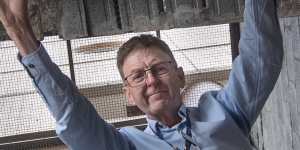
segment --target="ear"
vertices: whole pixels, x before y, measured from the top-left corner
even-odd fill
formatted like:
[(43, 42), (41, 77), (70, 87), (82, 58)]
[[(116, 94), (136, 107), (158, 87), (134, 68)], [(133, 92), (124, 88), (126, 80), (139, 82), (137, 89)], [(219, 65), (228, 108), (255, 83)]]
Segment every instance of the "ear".
[(177, 70), (178, 77), (180, 81), (179, 80), (179, 84), (180, 88), (184, 88), (185, 86), (185, 79), (184, 72), (182, 67), (178, 67)]
[(123, 92), (125, 95), (127, 99), (129, 104), (131, 105), (135, 105), (135, 102), (131, 93), (129, 87), (123, 87)]

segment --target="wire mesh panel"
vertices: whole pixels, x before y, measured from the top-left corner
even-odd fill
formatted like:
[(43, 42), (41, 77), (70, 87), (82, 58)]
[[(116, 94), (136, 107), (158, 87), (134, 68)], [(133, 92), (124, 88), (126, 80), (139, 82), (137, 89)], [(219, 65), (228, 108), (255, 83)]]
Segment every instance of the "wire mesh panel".
[[(12, 41), (0, 41), (0, 52), (1, 56), (0, 61), (0, 100), (0, 145), (14, 141), (22, 140), (22, 141), (30, 139), (35, 136), (44, 137), (48, 136), (47, 134), (41, 135), (45, 131), (53, 130), (55, 125), (53, 119), (47, 109), (45, 104), (37, 93), (30, 78), (20, 63), (17, 59), (17, 50)], [(62, 40), (57, 37), (48, 37), (42, 42), (53, 61), (59, 66), (63, 73), (69, 76), (69, 69), (68, 58), (65, 41)], [(24, 135), (23, 137), (18, 135)]]
[(186, 76), (186, 86), (184, 95), (184, 100), (187, 106), (197, 106), (199, 98), (205, 91), (212, 90), (217, 90), (221, 88), (223, 84), (223, 80), (227, 80), (228, 71), (231, 67), (231, 53), (230, 38), (229, 27), (228, 23), (223, 25), (219, 25), (198, 27), (191, 28), (177, 29), (161, 31), (161, 39), (167, 42), (167, 43), (173, 51), (175, 58), (178, 62), (179, 66), (182, 66)]
[[(28, 76), (26, 72), (20, 64), (16, 58), (17, 54), (17, 50), (13, 43), (9, 41), (0, 43), (1, 61), (0, 74), (1, 72), (0, 93), (0, 117), (1, 121), (0, 122), (1, 126), (0, 131), (0, 137), (37, 132), (41, 131), (45, 131), (53, 129), (54, 125), (53, 121), (48, 112), (45, 104), (44, 104), (32, 85), (31, 80)], [(60, 40), (56, 37), (49, 37), (42, 42), (54, 62), (58, 64), (63, 72), (68, 75), (69, 74), (69, 70), (66, 52), (66, 46), (64, 41)]]
[[(59, 66), (63, 73), (70, 77), (73, 73), (75, 78), (75, 83), (78, 87), (81, 93), (87, 97), (95, 107), (101, 117), (111, 123), (125, 122), (134, 119), (144, 118), (144, 116), (136, 112), (134, 107), (129, 106), (122, 92), (122, 82), (116, 66), (116, 53), (119, 46), (132, 37), (143, 33), (132, 33), (126, 34), (71, 40), (69, 46), (67, 42), (56, 37), (48, 37), (42, 42), (53, 61)], [(186, 87), (184, 91), (184, 102), (189, 106), (196, 106), (199, 98), (201, 94), (208, 90), (216, 90), (221, 88), (226, 81), (231, 65), (231, 53), (229, 27), (226, 23), (225, 25), (221, 25), (165, 30), (158, 32), (147, 32), (147, 34), (159, 35), (170, 47), (177, 61), (179, 66), (182, 66), (186, 76)], [(0, 145), (9, 141), (17, 135), (36, 134), (40, 137), (54, 136), (46, 131), (54, 130), (54, 122), (44, 103), (36, 92), (26, 72), (17, 60), (16, 57), (17, 50), (11, 41), (2, 41), (0, 44), (1, 61), (0, 66), (0, 83), (1, 87), (0, 92)], [(63, 146), (53, 146), (43, 146), (54, 150), (67, 149)], [(28, 137), (21, 136), (22, 141)], [(117, 126), (122, 126), (125, 124), (120, 124)], [(68, 54), (68, 46), (70, 49)], [(18, 149), (25, 149), (21, 147)]]

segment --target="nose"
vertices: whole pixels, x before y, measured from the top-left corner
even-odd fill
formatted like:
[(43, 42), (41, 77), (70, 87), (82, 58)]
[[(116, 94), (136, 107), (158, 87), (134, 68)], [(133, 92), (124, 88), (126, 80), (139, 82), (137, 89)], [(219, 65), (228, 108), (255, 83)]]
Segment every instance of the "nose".
[(159, 81), (158, 77), (154, 75), (151, 71), (147, 71), (146, 73), (146, 77), (145, 81), (147, 86), (149, 86), (157, 84)]

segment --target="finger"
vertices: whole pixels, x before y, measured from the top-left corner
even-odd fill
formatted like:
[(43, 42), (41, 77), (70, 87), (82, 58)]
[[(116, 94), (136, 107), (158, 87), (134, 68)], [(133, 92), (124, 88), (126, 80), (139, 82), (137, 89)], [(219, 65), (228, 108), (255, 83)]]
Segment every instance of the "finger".
[(7, 6), (7, 5), (4, 0), (0, 0), (0, 15), (3, 16), (5, 10)]
[(6, 23), (7, 21), (8, 8), (7, 1), (3, 0), (0, 0), (0, 20), (2, 23)]
[(27, 0), (9, 0), (9, 2), (7, 3), (10, 10), (13, 15), (18, 18), (20, 17), (23, 18), (25, 16), (27, 16)]

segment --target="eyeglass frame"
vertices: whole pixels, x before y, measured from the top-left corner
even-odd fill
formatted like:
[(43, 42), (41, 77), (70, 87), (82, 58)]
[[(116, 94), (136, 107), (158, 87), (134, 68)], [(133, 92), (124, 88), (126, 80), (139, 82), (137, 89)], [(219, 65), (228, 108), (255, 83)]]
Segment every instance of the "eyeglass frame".
[[(128, 77), (129, 77), (135, 74), (136, 73), (132, 73), (125, 77), (124, 80), (125, 81), (124, 86), (137, 87), (142, 85), (146, 83), (145, 82), (147, 78), (146, 75), (147, 77), (147, 72), (150, 71), (152, 72), (150, 73), (153, 73), (152, 68), (153, 70), (153, 67), (158, 65), (168, 63), (168, 64), (172, 64), (174, 65), (172, 61), (164, 61), (157, 63), (151, 66), (148, 69), (144, 69), (143, 71), (144, 75), (143, 78), (145, 79), (141, 80), (141, 83), (133, 86), (128, 82)], [(171, 68), (169, 67), (167, 68), (169, 69), (166, 73), (160, 74), (155, 75), (155, 77), (161, 77), (161, 75), (164, 75), (169, 73)]]

